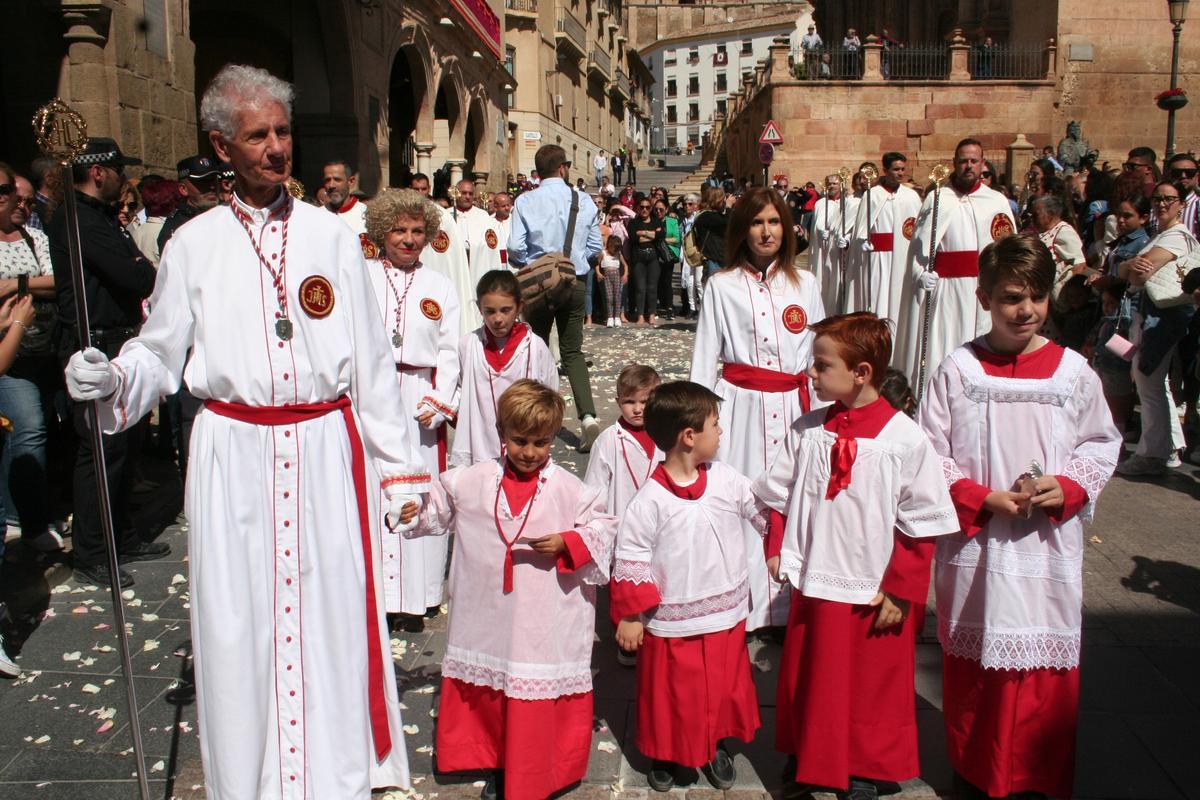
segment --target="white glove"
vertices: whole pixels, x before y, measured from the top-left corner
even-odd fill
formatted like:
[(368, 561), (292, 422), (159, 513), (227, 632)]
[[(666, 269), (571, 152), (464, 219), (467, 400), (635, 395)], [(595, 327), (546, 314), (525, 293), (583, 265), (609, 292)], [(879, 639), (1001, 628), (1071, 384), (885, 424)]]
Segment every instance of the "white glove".
[(428, 422), (422, 424), (426, 429), (433, 430), (437, 428), (448, 420), (447, 416), (427, 402), (422, 402), (418, 404), (418, 410), (413, 419), (418, 419), (428, 412), (432, 412), (432, 416)]
[[(417, 526), (422, 505), (422, 499), (421, 495), (398, 494), (387, 498), (387, 508), (385, 519), (388, 528), (391, 533), (400, 534), (413, 530)], [(417, 503), (417, 513), (409, 523), (400, 522), (404, 506), (410, 503)]]
[(869, 238), (863, 241), (861, 247), (864, 252), (872, 252), (874, 249), (873, 245)]
[(849, 247), (850, 241), (848, 237), (844, 235), (838, 235), (838, 247), (841, 249), (845, 249)]
[(104, 399), (114, 394), (120, 387), (119, 373), (113, 368), (105, 354), (94, 347), (71, 355), (65, 370), (66, 383), (70, 396), (77, 401), (88, 401)]
[(916, 283), (918, 289), (926, 292), (930, 292), (934, 290), (938, 282), (939, 278), (938, 274), (932, 270), (926, 270), (917, 277)]

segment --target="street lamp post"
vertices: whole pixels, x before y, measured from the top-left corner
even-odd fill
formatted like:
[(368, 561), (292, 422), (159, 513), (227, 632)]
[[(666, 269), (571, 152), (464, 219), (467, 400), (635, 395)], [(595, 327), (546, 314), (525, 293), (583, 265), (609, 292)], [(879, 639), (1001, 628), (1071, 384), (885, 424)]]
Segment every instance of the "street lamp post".
[[(1168, 0), (1170, 22), (1173, 26), (1173, 43), (1170, 90), (1176, 89), (1178, 80), (1178, 67), (1181, 32), (1183, 24), (1186, 20), (1189, 1), (1185, 0)], [(1166, 157), (1170, 158), (1175, 153), (1175, 118), (1176, 108), (1171, 106), (1168, 110)]]

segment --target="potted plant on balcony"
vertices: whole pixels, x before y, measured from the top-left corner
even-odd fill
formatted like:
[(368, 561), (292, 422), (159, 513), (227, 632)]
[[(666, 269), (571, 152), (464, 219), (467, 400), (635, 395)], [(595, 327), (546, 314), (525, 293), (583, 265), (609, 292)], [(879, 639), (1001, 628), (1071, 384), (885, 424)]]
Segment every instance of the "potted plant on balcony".
[(1182, 109), (1187, 104), (1188, 100), (1185, 90), (1182, 88), (1175, 88), (1159, 93), (1155, 98), (1155, 102), (1160, 109), (1167, 111)]

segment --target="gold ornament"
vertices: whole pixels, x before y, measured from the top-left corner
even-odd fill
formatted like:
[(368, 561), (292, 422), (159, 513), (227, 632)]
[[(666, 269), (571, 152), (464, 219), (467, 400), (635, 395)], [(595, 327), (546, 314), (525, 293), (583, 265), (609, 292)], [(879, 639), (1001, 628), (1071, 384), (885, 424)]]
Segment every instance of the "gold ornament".
[(877, 168), (872, 164), (865, 164), (859, 171), (867, 181), (868, 185), (872, 184), (878, 177), (879, 175)]
[(87, 125), (82, 116), (59, 98), (55, 97), (47, 104), (38, 109), (31, 120), (37, 143), (43, 154), (53, 158), (63, 165), (67, 165), (86, 148), (88, 142)]
[(952, 173), (952, 168), (942, 163), (938, 163), (931, 171), (929, 175), (929, 181), (936, 186), (940, 188), (943, 183), (947, 180)]

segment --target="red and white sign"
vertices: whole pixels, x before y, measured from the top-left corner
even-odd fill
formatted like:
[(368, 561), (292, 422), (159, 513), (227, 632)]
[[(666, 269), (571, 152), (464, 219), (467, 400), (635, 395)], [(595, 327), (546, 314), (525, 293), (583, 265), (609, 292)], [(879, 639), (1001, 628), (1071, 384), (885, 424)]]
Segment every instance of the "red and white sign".
[(774, 154), (774, 146), (769, 143), (760, 143), (759, 154), (760, 161), (764, 166), (769, 165), (773, 162)]
[(773, 119), (768, 121), (759, 139), (759, 143), (768, 143), (776, 145), (780, 145), (784, 142), (778, 123)]

